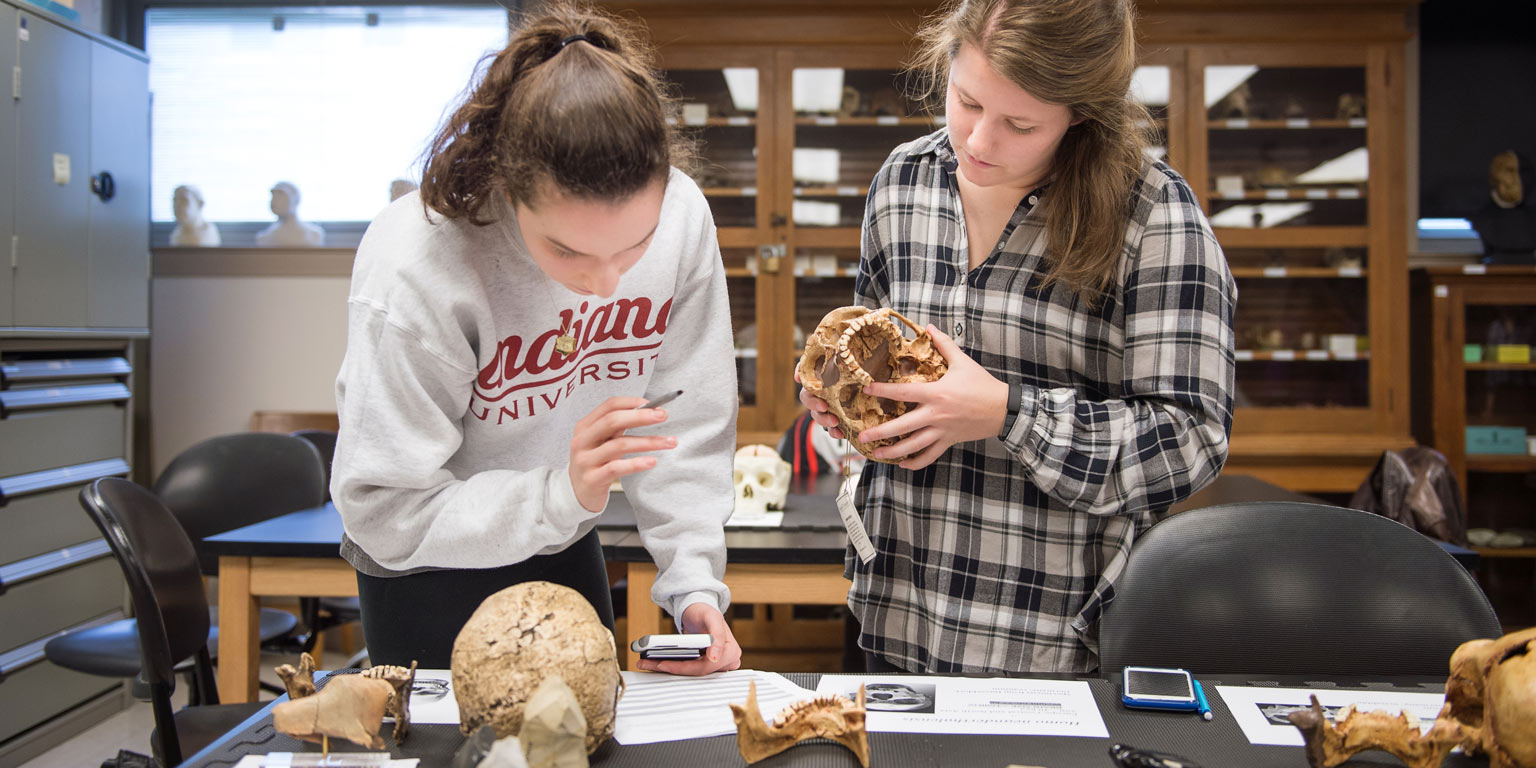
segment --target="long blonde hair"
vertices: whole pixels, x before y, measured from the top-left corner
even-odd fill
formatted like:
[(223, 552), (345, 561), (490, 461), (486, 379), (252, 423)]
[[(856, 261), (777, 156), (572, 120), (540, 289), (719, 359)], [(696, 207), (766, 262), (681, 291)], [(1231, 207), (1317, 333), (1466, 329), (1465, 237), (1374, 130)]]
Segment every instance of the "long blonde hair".
[(1078, 123), (1069, 128), (1053, 158), (1051, 187), (1040, 203), (1045, 220), (1048, 270), (1041, 287), (1059, 281), (1095, 304), (1115, 278), (1124, 242), (1132, 188), (1145, 166), (1150, 123), (1148, 110), (1128, 95), (1137, 60), (1131, 0), (958, 0), (928, 20), (918, 34), (919, 50), (908, 66), (921, 100), (941, 103), (952, 61), (964, 44), (974, 45), (995, 71), (1039, 100), (1069, 107)]

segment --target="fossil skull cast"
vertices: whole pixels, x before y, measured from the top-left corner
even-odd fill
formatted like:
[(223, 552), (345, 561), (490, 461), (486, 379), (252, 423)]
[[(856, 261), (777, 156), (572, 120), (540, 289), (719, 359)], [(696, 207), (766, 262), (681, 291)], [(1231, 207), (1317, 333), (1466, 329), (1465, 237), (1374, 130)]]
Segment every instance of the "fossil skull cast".
[(766, 723), (757, 702), (755, 681), (749, 684), (749, 694), (744, 704), (729, 703), (738, 731), (738, 748), (745, 761), (751, 764), (783, 751), (803, 741), (814, 738), (830, 739), (850, 749), (865, 768), (869, 766), (869, 751), (866, 724), (867, 712), (864, 703), (864, 686), (860, 686), (857, 703), (839, 695), (822, 696), (792, 704), (776, 715), (772, 724)]
[(1491, 768), (1536, 768), (1536, 693), (1536, 628), (1508, 634), (1496, 640), (1484, 639), (1463, 643), (1451, 657), (1451, 673), (1446, 684), (1446, 694), (1450, 715), (1464, 726), (1463, 750), (1472, 755), (1487, 753)]
[[(409, 699), (415, 679), (416, 664), (406, 667), (387, 665), (375, 666), (364, 671), (355, 678), (384, 682), (388, 688), (369, 683), (342, 682), (349, 678), (337, 677), (318, 694), (314, 680), (315, 662), (310, 654), (302, 653), (298, 669), (286, 663), (273, 670), (284, 683), (291, 700), (274, 707), (274, 727), (281, 732), (304, 740), (324, 743), (330, 737), (345, 738), (363, 746), (383, 745), (376, 735), (381, 717), (386, 715), (395, 719), (393, 737), (397, 745), (403, 743), (409, 731)], [(381, 693), (385, 693), (381, 715), (376, 719), (372, 713)]]
[(468, 736), (483, 724), (491, 724), (499, 739), (520, 733), (528, 701), (546, 677), (559, 674), (574, 693), (586, 722), (585, 748), (589, 754), (614, 734), (616, 706), (623, 689), (613, 635), (601, 622), (592, 606), (574, 589), (541, 581), (513, 585), (487, 597), (455, 638), (450, 664), (459, 709), (461, 731)]
[(785, 506), (792, 469), (791, 465), (782, 459), (774, 449), (765, 445), (748, 445), (738, 450), (734, 455), (735, 515), (762, 515), (769, 509), (782, 510)]
[[(857, 306), (838, 308), (827, 314), (808, 340), (796, 370), (807, 392), (828, 402), (830, 411), (838, 420), (842, 433), (861, 454), (879, 462), (897, 464), (904, 458), (876, 459), (871, 454), (877, 448), (897, 443), (897, 437), (865, 443), (856, 439), (859, 432), (897, 418), (907, 411), (910, 404), (863, 394), (863, 385), (876, 382), (909, 383), (937, 381), (947, 371), (947, 362), (935, 348), (929, 335), (902, 315), (888, 308), (873, 310)], [(916, 338), (907, 339), (897, 321), (912, 329)]]

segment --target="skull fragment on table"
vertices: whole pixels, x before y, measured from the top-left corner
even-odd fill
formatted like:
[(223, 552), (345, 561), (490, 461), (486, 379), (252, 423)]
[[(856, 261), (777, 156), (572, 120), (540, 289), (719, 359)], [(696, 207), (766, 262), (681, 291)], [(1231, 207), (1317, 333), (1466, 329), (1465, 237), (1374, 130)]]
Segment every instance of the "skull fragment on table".
[(733, 476), (735, 487), (735, 503), (733, 515), (763, 515), (770, 509), (782, 510), (785, 506), (792, 469), (789, 463), (783, 460), (773, 448), (761, 444), (742, 447), (735, 454), (733, 464)]
[[(895, 464), (906, 458), (876, 459), (871, 454), (877, 448), (897, 443), (898, 437), (864, 443), (857, 439), (858, 433), (903, 415), (909, 408), (909, 403), (864, 395), (862, 387), (873, 382), (912, 383), (937, 381), (947, 370), (947, 363), (933, 345), (931, 337), (905, 317), (888, 308), (876, 310), (855, 306), (838, 308), (827, 314), (808, 340), (796, 370), (807, 392), (826, 401), (844, 436), (863, 455), (879, 462)], [(907, 339), (897, 320), (913, 330), (915, 338)]]
[(1464, 726), (1463, 750), (1471, 755), (1488, 754), (1491, 768), (1536, 768), (1536, 715), (1536, 628), (1508, 634), (1496, 640), (1484, 639), (1463, 643), (1452, 656), (1446, 694), (1450, 714)]
[(559, 675), (579, 700), (586, 725), (585, 746), (589, 754), (613, 735), (617, 703), (623, 689), (613, 635), (602, 623), (593, 608), (581, 594), (568, 587), (540, 581), (513, 585), (486, 598), (457, 635), (451, 657), (452, 682), (456, 690), (461, 731), (467, 735), (486, 723), (493, 727), (499, 739), (521, 732), (528, 701), (547, 676)]

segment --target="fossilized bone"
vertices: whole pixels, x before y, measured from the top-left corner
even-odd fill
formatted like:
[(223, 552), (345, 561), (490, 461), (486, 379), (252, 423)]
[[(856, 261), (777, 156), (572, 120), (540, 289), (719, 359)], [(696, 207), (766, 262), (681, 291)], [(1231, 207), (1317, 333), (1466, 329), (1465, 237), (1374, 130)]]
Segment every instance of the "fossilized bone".
[(589, 764), (585, 742), (587, 726), (580, 704), (573, 692), (559, 675), (551, 675), (544, 678), (527, 702), (521, 731), (518, 736), (530, 768), (587, 768)]
[(1505, 635), (1497, 640), (1481, 639), (1462, 644), (1452, 656), (1446, 692), (1448, 714), (1463, 726), (1462, 749), (1470, 755), (1488, 754), (1491, 768), (1536, 768), (1536, 628)]
[(749, 694), (744, 704), (729, 704), (738, 729), (738, 749), (747, 763), (751, 764), (783, 751), (807, 739), (825, 738), (838, 742), (852, 751), (864, 768), (869, 766), (869, 749), (866, 729), (865, 688), (860, 686), (857, 703), (839, 695), (822, 696), (792, 704), (776, 715), (771, 725), (765, 722), (758, 706), (755, 681), (749, 684)]
[(1409, 768), (1439, 768), (1447, 754), (1462, 741), (1462, 726), (1448, 716), (1450, 705), (1445, 705), (1430, 731), (1421, 733), (1418, 720), (1404, 711), (1395, 716), (1382, 711), (1358, 712), (1351, 705), (1341, 712), (1337, 724), (1329, 724), (1317, 697), (1312, 695), (1310, 708), (1293, 712), (1287, 717), (1301, 732), (1305, 743), (1308, 762), (1312, 768), (1331, 768), (1347, 761), (1355, 754), (1368, 750), (1383, 750), (1395, 756)]
[[(926, 332), (889, 307), (873, 311), (861, 306), (841, 307), (828, 313), (808, 340), (796, 370), (807, 392), (826, 401), (842, 432), (860, 454), (884, 463), (898, 463), (905, 458), (874, 459), (874, 449), (899, 442), (897, 437), (864, 443), (857, 439), (858, 433), (901, 416), (910, 408), (906, 402), (874, 397), (863, 393), (863, 386), (872, 382), (911, 383), (937, 381), (947, 370), (947, 364)], [(898, 319), (917, 334), (909, 341), (897, 324)]]
[(414, 660), (409, 668), (395, 665), (384, 665), (371, 667), (361, 673), (364, 677), (382, 680), (390, 684), (392, 688), (392, 694), (387, 705), (386, 714), (394, 719), (393, 739), (398, 744), (403, 743), (409, 732), (410, 724), (410, 698), (415, 679), (417, 665)]
[(313, 678), (315, 667), (314, 657), (307, 653), (302, 653), (298, 670), (288, 663), (276, 667), (274, 671), (283, 682), (291, 700), (298, 700), (315, 693), (316, 689)]
[(366, 748), (383, 749), (386, 743), (377, 734), (394, 688), (385, 680), (357, 675), (333, 676), (316, 694), (278, 704), (273, 710), (273, 723), (276, 730), (286, 735), (306, 741), (324, 744), (328, 752), (330, 738), (342, 738)]

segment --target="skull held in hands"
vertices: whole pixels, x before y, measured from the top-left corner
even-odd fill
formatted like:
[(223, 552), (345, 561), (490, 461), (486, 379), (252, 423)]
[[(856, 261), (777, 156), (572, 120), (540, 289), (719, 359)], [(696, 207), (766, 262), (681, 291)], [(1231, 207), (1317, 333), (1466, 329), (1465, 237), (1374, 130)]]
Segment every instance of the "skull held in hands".
[[(871, 454), (875, 449), (898, 442), (898, 437), (864, 443), (857, 440), (858, 433), (903, 415), (909, 408), (909, 403), (865, 395), (861, 388), (872, 382), (913, 383), (937, 381), (947, 370), (947, 363), (933, 345), (930, 335), (890, 308), (875, 310), (853, 306), (838, 308), (827, 314), (807, 341), (797, 372), (807, 392), (826, 401), (842, 432), (858, 452), (876, 461), (894, 464), (906, 458), (876, 459)], [(907, 339), (897, 320), (913, 330), (916, 338)]]

